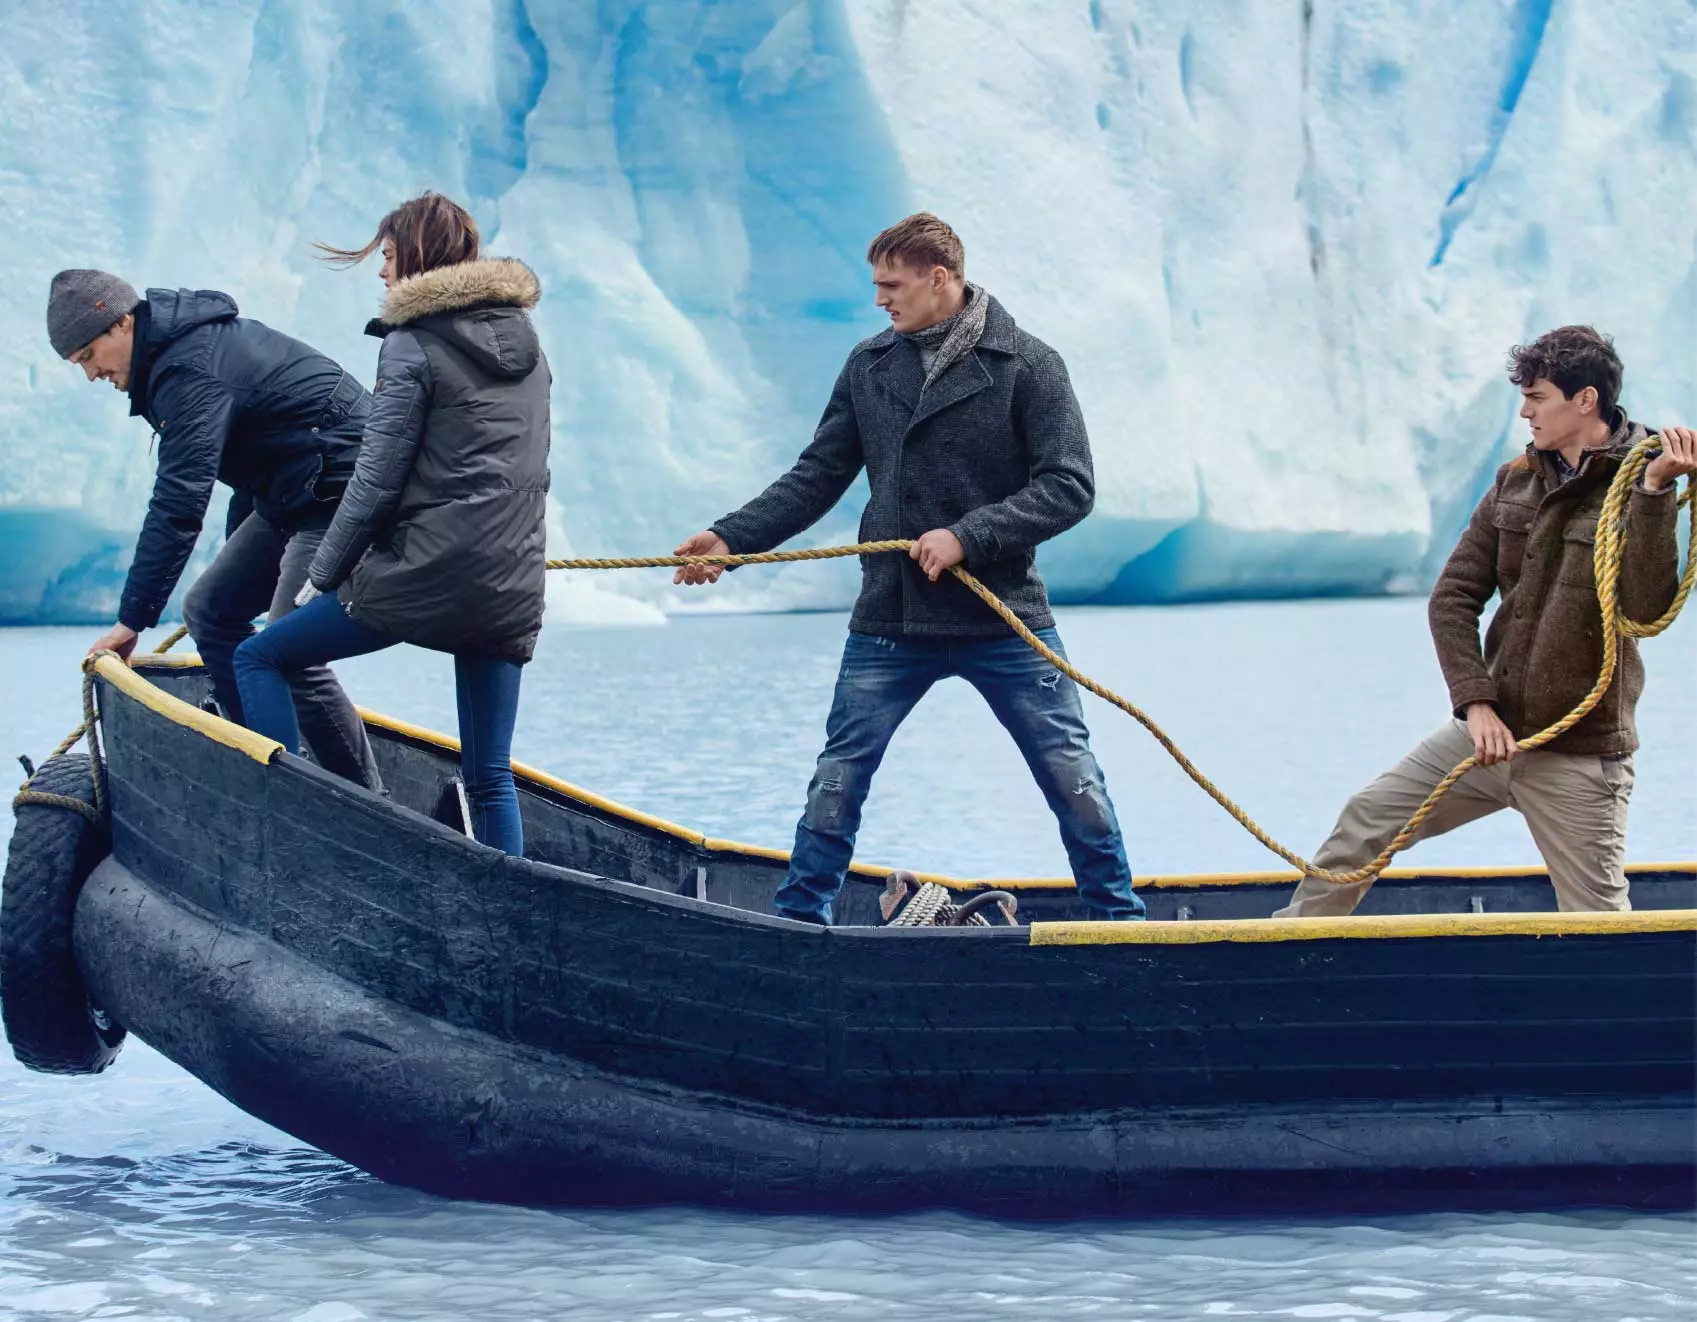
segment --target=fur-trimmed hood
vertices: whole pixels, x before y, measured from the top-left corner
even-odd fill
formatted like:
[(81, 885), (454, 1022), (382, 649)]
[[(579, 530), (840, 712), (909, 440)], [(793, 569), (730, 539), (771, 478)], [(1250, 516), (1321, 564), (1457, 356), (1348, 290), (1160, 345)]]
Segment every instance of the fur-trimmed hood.
[(539, 281), (529, 267), (514, 258), (480, 260), (441, 267), (401, 280), (388, 291), (379, 319), (390, 328), (402, 326), (423, 317), (478, 306), (512, 306), (527, 310), (538, 304), (541, 293)]
[(381, 337), (400, 330), (430, 333), (469, 356), (487, 371), (505, 378), (523, 377), (536, 368), (541, 359), (540, 343), (527, 313), (540, 299), (540, 285), (534, 273), (522, 262), (506, 258), (476, 261), (437, 268), (398, 282), (387, 292), (381, 316), (367, 326), (368, 333)]

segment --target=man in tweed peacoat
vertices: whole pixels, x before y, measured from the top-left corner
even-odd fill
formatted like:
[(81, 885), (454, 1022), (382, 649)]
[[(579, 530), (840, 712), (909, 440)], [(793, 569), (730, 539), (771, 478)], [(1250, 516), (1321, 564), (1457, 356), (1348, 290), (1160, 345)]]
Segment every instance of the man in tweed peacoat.
[[(1063, 652), (1035, 560), (1036, 546), (1078, 523), (1092, 508), (1094, 485), (1088, 436), (1063, 363), (1057, 352), (1018, 327), (999, 301), (966, 280), (959, 238), (939, 219), (921, 212), (877, 236), (868, 253), (880, 305), (890, 313), (891, 327), (852, 350), (813, 438), (793, 467), (752, 501), (681, 544), (678, 554), (752, 553), (771, 549), (812, 525), (838, 502), (864, 467), (871, 491), (860, 525), (860, 540), (914, 539), (910, 556), (867, 555), (826, 734), (797, 834), (788, 877), (775, 898), (780, 915), (826, 924), (847, 870), (870, 781), (896, 728), (935, 682), (956, 675), (976, 686), (1017, 743), (1057, 819), (1084, 905), (1097, 918), (1142, 918), (1115, 813), (1092, 752), (1075, 685), (1038, 656), (947, 570), (962, 563), (1058, 652)], [(718, 569), (698, 566), (678, 571), (678, 582), (715, 582)]]

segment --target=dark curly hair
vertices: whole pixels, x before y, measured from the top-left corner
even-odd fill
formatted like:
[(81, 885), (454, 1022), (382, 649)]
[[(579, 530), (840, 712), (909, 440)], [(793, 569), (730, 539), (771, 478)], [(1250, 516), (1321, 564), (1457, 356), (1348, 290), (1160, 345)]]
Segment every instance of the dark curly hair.
[(1621, 390), (1624, 368), (1610, 338), (1587, 325), (1568, 325), (1545, 333), (1530, 344), (1515, 346), (1509, 356), (1510, 380), (1519, 387), (1528, 387), (1541, 378), (1550, 381), (1569, 399), (1588, 386), (1597, 391), (1599, 418), (1611, 418)]

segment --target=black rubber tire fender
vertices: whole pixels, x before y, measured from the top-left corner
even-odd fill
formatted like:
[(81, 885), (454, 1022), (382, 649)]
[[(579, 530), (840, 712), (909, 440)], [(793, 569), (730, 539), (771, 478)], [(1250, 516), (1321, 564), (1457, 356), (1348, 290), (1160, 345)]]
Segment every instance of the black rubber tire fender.
[[(127, 1032), (91, 1003), (76, 961), (72, 931), (74, 910), (83, 885), (109, 848), (104, 831), (82, 815), (65, 807), (18, 803), (0, 898), (0, 1014), (15, 1058), (33, 1071), (64, 1074), (99, 1073), (113, 1061)], [(31, 779), (29, 788), (92, 803), (91, 763), (86, 754), (65, 754), (47, 761)]]

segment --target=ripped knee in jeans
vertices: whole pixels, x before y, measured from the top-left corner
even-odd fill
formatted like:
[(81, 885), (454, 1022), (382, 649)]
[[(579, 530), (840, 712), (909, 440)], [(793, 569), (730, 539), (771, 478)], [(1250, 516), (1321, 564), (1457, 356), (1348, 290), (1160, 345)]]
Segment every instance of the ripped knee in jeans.
[(803, 819), (810, 829), (832, 833), (841, 832), (857, 814), (857, 806), (851, 793), (852, 773), (849, 765), (834, 761), (821, 761), (809, 786)]
[(1067, 804), (1067, 815), (1080, 830), (1089, 833), (1109, 832), (1115, 829), (1114, 816), (1100, 768), (1093, 756), (1087, 753), (1081, 756), (1071, 757), (1053, 768), (1055, 782), (1064, 794)]

